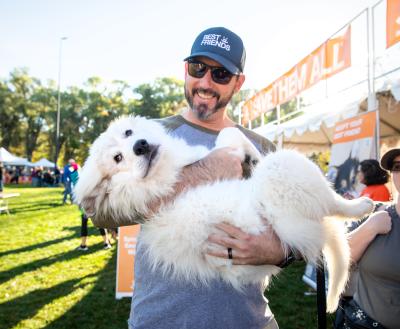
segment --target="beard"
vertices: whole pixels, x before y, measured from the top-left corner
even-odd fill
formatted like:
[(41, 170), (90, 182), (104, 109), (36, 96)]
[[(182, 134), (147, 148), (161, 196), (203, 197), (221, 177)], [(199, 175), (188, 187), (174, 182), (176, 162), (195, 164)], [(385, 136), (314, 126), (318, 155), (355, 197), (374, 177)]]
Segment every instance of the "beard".
[[(215, 91), (211, 89), (198, 88), (194, 88), (190, 91), (185, 84), (184, 90), (186, 99), (190, 107), (191, 111), (195, 114), (198, 119), (203, 121), (208, 119), (211, 116), (227, 106), (231, 99), (234, 93), (233, 89), (230, 94), (223, 98), (222, 98), (220, 94)], [(209, 94), (216, 98), (216, 102), (215, 106), (210, 107), (207, 102), (199, 102), (198, 104), (194, 104), (194, 95), (199, 92)]]

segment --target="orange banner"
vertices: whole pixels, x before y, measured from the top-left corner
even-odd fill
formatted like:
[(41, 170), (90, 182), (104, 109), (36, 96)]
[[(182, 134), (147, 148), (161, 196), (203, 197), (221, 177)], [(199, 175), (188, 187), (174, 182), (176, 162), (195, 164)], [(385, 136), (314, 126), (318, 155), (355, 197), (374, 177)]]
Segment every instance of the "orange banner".
[(386, 24), (386, 47), (388, 48), (400, 41), (400, 0), (387, 0)]
[(375, 132), (376, 116), (376, 111), (368, 112), (368, 113), (351, 118), (337, 123), (335, 126), (333, 138), (333, 144), (336, 144), (348, 142), (364, 138), (373, 137)]
[(124, 226), (119, 228), (118, 251), (117, 261), (116, 286), (116, 298), (128, 297), (132, 297), (133, 290), (134, 284), (134, 258), (136, 251), (136, 242), (140, 227), (139, 225), (135, 225), (131, 226)]
[(351, 66), (351, 26), (349, 25), (344, 35), (330, 39), (323, 44), (282, 76), (256, 94), (243, 105), (242, 110), (242, 123), (245, 124), (250, 120), (257, 118), (261, 114), (273, 109), (278, 105), (287, 102), (303, 91), (309, 88), (324, 79), (326, 79), (343, 70)]

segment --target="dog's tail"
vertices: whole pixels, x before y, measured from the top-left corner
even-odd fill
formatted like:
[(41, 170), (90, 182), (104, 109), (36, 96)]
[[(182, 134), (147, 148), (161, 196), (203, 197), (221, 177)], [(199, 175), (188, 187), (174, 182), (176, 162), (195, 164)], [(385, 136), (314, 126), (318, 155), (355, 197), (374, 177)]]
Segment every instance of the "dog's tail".
[(326, 243), (323, 249), (323, 252), (327, 266), (329, 276), (327, 300), (327, 311), (332, 313), (337, 309), (339, 298), (347, 283), (350, 260), (350, 249), (345, 234), (345, 227), (341, 221), (325, 220), (323, 224), (325, 229)]

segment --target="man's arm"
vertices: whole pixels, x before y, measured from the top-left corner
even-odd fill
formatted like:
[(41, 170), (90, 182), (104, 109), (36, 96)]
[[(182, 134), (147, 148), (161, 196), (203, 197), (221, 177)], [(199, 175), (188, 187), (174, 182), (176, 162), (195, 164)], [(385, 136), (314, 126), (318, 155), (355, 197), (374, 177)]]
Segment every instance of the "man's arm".
[(214, 150), (211, 152), (204, 158), (183, 168), (178, 181), (175, 185), (173, 193), (158, 200), (154, 200), (152, 204), (147, 206), (150, 210), (148, 214), (144, 214), (145, 218), (149, 218), (153, 214), (158, 211), (163, 204), (167, 204), (176, 198), (181, 193), (187, 189), (225, 179), (236, 179), (242, 177), (242, 171), (241, 160), (233, 153), (234, 149), (226, 147)]

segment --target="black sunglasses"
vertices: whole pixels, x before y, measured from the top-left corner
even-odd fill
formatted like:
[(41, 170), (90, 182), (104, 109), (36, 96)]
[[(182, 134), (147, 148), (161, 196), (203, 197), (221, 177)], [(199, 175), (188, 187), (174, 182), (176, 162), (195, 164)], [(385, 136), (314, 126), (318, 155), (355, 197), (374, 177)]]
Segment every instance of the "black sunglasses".
[(397, 161), (393, 162), (393, 163), (392, 167), (390, 171), (393, 172), (400, 172), (400, 161)]
[(195, 78), (200, 78), (204, 77), (208, 70), (211, 69), (211, 74), (212, 80), (216, 83), (224, 85), (228, 84), (231, 80), (234, 74), (233, 74), (223, 67), (211, 66), (196, 60), (188, 60), (188, 71), (189, 75)]

